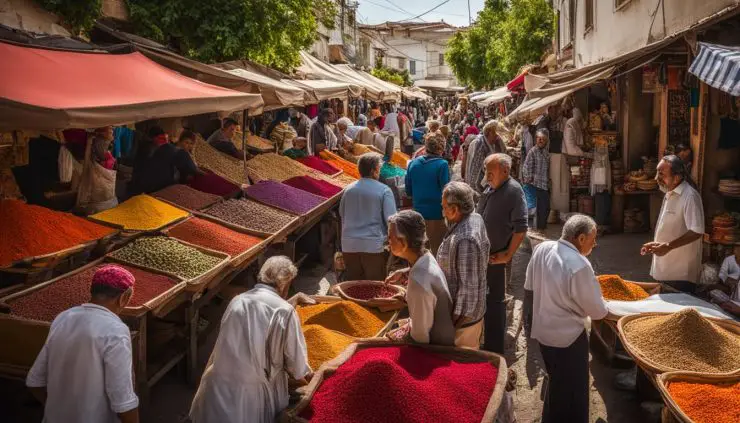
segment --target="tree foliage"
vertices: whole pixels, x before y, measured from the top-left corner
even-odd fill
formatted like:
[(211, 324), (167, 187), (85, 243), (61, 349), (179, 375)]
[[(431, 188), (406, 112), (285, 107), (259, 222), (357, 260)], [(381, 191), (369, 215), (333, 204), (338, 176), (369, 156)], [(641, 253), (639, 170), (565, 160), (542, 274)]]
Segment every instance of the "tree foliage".
[(371, 70), (371, 74), (377, 78), (404, 87), (411, 86), (412, 84), (408, 70), (405, 69), (402, 71), (376, 64), (376, 66)]
[(136, 33), (167, 45), (196, 60), (212, 63), (238, 59), (247, 59), (282, 70), (289, 70), (299, 64), (299, 52), (311, 46), (315, 40), (319, 22), (328, 28), (333, 28), (338, 6), (331, 0), (127, 0), (132, 24)]
[(97, 19), (101, 17), (102, 13), (102, 0), (38, 0), (39, 5), (62, 18), (64, 24), (76, 34), (89, 30), (94, 24)]
[(447, 61), (460, 82), (477, 87), (491, 87), (503, 85), (515, 76), (522, 66), (537, 62), (546, 46), (550, 44), (553, 31), (553, 11), (547, 0), (487, 0), (475, 23), (467, 31), (457, 33), (449, 42), (446, 54)]

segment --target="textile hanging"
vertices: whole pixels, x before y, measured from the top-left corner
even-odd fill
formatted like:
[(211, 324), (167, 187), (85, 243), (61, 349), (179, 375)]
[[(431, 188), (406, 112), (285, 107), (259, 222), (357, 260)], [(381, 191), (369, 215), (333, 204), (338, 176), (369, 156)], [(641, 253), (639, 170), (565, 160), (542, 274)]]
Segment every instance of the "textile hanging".
[(689, 68), (689, 72), (695, 75), (707, 84), (713, 87), (728, 93), (734, 96), (740, 96), (740, 47), (731, 47), (706, 43), (699, 43), (700, 46), (698, 54)]

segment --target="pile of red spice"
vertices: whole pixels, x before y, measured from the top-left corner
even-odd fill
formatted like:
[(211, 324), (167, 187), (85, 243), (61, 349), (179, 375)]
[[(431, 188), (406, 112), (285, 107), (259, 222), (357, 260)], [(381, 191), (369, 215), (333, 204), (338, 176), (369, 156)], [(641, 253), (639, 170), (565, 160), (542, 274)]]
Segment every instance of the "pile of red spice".
[(326, 198), (330, 198), (342, 191), (343, 189), (326, 181), (321, 180), (308, 176), (297, 176), (283, 181), (283, 184)]
[(240, 190), (240, 187), (219, 176), (212, 173), (207, 173), (205, 174), (198, 174), (190, 181), (189, 186), (200, 191), (224, 197), (230, 196)]
[[(7, 303), (11, 309), (11, 314), (29, 319), (50, 322), (60, 313), (70, 308), (89, 302), (92, 277), (97, 269), (106, 264), (101, 264), (57, 281), (28, 295), (20, 297)], [(178, 283), (178, 281), (170, 277), (149, 272), (132, 266), (119, 265), (133, 274), (135, 278), (134, 293), (128, 307), (136, 308), (159, 296)]]
[(357, 284), (357, 285), (342, 287), (342, 289), (346, 295), (352, 298), (363, 300), (369, 300), (377, 298), (389, 298), (399, 293), (398, 289), (392, 286), (385, 285), (365, 284)]
[(672, 382), (667, 387), (670, 395), (682, 411), (693, 421), (697, 423), (735, 423), (740, 422), (740, 382), (720, 384), (716, 384), (685, 382)]
[(196, 217), (192, 217), (166, 231), (168, 235), (177, 239), (199, 246), (226, 253), (234, 257), (261, 243), (264, 240), (255, 236), (235, 231), (208, 220)]
[(18, 200), (0, 200), (0, 251), (0, 267), (6, 267), (22, 259), (54, 253), (110, 235), (114, 230), (68, 213), (64, 213), (38, 206), (30, 205)]
[(319, 386), (308, 406), (300, 412), (300, 416), (314, 423), (366, 422), (379, 423), (403, 422), (408, 423), (445, 423), (480, 423), (483, 417), (497, 380), (498, 369), (488, 362), (478, 363), (460, 363), (415, 346), (390, 346), (361, 349), (342, 365)]
[(304, 165), (318, 171), (328, 175), (334, 175), (340, 172), (340, 170), (316, 156), (309, 156), (305, 157), (296, 159)]

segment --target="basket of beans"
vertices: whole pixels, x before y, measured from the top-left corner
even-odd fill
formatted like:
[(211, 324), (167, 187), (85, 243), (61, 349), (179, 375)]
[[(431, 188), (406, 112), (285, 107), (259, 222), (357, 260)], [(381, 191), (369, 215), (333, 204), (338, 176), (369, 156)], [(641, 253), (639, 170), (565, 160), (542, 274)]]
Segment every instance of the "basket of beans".
[(334, 285), (332, 289), (335, 295), (347, 300), (353, 301), (361, 305), (369, 307), (377, 307), (384, 311), (400, 309), (405, 307), (405, 298), (406, 290), (402, 287), (385, 283), (381, 281), (360, 280), (348, 281)]

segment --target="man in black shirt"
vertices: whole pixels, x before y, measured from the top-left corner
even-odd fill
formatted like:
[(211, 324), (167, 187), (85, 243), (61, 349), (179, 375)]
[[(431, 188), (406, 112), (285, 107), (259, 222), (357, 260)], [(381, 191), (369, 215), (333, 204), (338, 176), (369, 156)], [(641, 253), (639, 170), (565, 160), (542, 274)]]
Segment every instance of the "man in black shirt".
[(149, 193), (157, 191), (177, 183), (185, 183), (199, 172), (197, 167), (189, 153), (192, 149), (195, 142), (195, 135), (192, 131), (184, 130), (180, 136), (177, 144), (166, 143), (156, 148), (152, 156), (134, 170), (133, 181), (132, 181), (134, 189), (132, 194)]
[(216, 149), (224, 153), (239, 159), (243, 159), (243, 154), (238, 150), (231, 140), (235, 133), (237, 125), (237, 121), (231, 118), (227, 118), (223, 120), (222, 128), (214, 132), (207, 140), (210, 145)]

